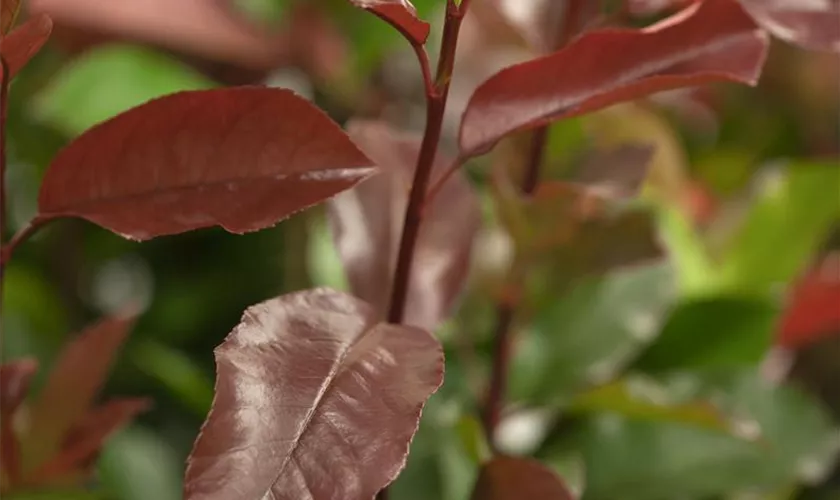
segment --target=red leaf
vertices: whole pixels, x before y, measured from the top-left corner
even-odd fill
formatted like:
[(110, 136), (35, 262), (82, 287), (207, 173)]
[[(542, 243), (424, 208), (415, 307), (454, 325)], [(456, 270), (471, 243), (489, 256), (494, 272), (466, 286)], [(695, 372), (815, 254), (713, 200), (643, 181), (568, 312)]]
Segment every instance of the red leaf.
[(182, 92), (158, 99), (132, 109), (89, 130), (57, 155), (44, 178), (39, 199), (41, 217), (79, 216), (130, 238), (141, 240), (217, 225), (237, 234), (269, 227), (282, 219), (349, 188), (372, 173), (371, 163), (334, 122), (304, 99), (287, 90), (252, 87)]
[(532, 459), (497, 456), (481, 468), (472, 496), (472, 500), (508, 500), (531, 499), (571, 500), (575, 498), (556, 474), (538, 462)]
[(21, 0), (3, 0), (0, 4), (0, 37), (8, 33), (12, 27), (20, 9)]
[(558, 119), (571, 117), (660, 91), (727, 80), (755, 85), (765, 59), (768, 43), (766, 34), (759, 29), (734, 0), (706, 0), (644, 30), (603, 30), (585, 35), (559, 52), (504, 69), (483, 83), (471, 97), (462, 120), (459, 139), (462, 156), (469, 157), (487, 152), (503, 137), (514, 132), (536, 128)]
[(49, 38), (53, 23), (48, 16), (41, 14), (32, 17), (0, 40), (0, 56), (7, 66), (9, 80), (14, 77), (41, 48)]
[(67, 475), (87, 474), (89, 469), (108, 437), (130, 422), (135, 416), (149, 407), (149, 401), (142, 398), (112, 400), (88, 413), (80, 423), (71, 430), (64, 441), (61, 451), (48, 462), (36, 469), (30, 476), (30, 480), (35, 484), (43, 484), (60, 479)]
[(17, 481), (21, 473), (19, 443), (14, 431), (13, 426), (14, 416), (18, 408), (23, 402), (27, 395), (31, 380), (37, 370), (37, 361), (33, 359), (24, 359), (0, 365), (0, 464), (7, 477), (13, 482)]
[(840, 52), (840, 3), (836, 0), (819, 0), (815, 1), (797, 0), (739, 0), (743, 6), (761, 26), (777, 37), (809, 49)]
[(797, 349), (820, 340), (825, 336), (840, 333), (840, 256), (834, 256), (825, 260), (824, 270), (815, 270), (804, 277), (794, 289), (792, 293), (792, 300), (787, 309), (781, 324), (779, 342), (781, 346), (791, 349)]
[(215, 352), (217, 367), (216, 392), (212, 408), (188, 460), (185, 483), (186, 500), (237, 500), (369, 499), (396, 477), (405, 464), (408, 448), (426, 400), (442, 384), (443, 356), (440, 344), (430, 333), (414, 327), (378, 323), (373, 308), (352, 296), (322, 288), (282, 296), (247, 309), (242, 321)]
[[(413, 135), (399, 134), (382, 122), (358, 121), (347, 126), (350, 136), (381, 169), (381, 173), (334, 198), (328, 204), (328, 212), (336, 246), (343, 261), (353, 294), (371, 304), (383, 318), (388, 305), (403, 221), (420, 146), (420, 138)], [(448, 315), (465, 283), (473, 240), (481, 222), (478, 200), (464, 176), (456, 176), (449, 180), (427, 208), (417, 241), (404, 323), (431, 330)], [(434, 168), (438, 172), (444, 171), (449, 163), (438, 154)]]
[(106, 378), (117, 352), (127, 336), (132, 320), (123, 318), (112, 318), (100, 322), (88, 328), (75, 338), (64, 348), (54, 366), (45, 385), (31, 406), (29, 416), (29, 438), (25, 444), (27, 462), (31, 465), (39, 465), (58, 451), (68, 431), (78, 424), (88, 411)]
[(413, 5), (407, 0), (349, 0), (356, 6), (369, 11), (390, 24), (414, 45), (421, 45), (425, 43), (428, 37), (430, 30), (430, 25), (419, 18)]

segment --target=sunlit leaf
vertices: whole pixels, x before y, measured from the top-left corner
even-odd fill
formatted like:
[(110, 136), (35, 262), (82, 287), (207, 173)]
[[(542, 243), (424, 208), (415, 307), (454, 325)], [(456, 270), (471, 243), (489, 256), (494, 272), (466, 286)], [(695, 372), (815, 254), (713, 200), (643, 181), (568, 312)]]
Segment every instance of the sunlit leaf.
[(148, 102), (89, 130), (57, 155), (46, 174), (39, 197), (40, 217), (46, 219), (64, 216), (82, 217), (129, 238), (140, 240), (217, 225), (235, 234), (259, 230), (352, 186), (372, 173), (371, 163), (324, 113), (290, 91), (270, 88), (242, 87), (226, 89), (182, 92)]
[(285, 295), (249, 308), (240, 324), (216, 350), (217, 382), (213, 407), (188, 460), (185, 485), (186, 499), (275, 499), (326, 498), (367, 499), (391, 482), (403, 467), (425, 400), (442, 384), (443, 356), (439, 342), (425, 330), (407, 326), (378, 323), (378, 316), (370, 306), (346, 294), (323, 288)]
[(533, 459), (502, 456), (497, 456), (484, 465), (479, 474), (471, 500), (514, 500), (524, 498), (563, 500), (574, 500), (575, 497), (571, 494), (560, 478), (551, 470)]
[(94, 125), (151, 99), (179, 91), (211, 88), (215, 85), (205, 77), (161, 53), (139, 46), (109, 44), (100, 48), (94, 48), (69, 63), (50, 79), (49, 84), (37, 95), (36, 110), (39, 117), (71, 136), (78, 135)]
[[(340, 194), (328, 202), (328, 212), (336, 246), (343, 260), (352, 293), (376, 307), (383, 317), (387, 308), (410, 188), (420, 148), (420, 137), (398, 133), (384, 123), (356, 121), (348, 126), (349, 136), (380, 168), (380, 173), (352, 189)], [(447, 184), (426, 208), (416, 245), (405, 313), (405, 323), (432, 330), (449, 315), (465, 283), (473, 241), (481, 222), (478, 201), (469, 183), (460, 175), (448, 180)], [(446, 168), (449, 163), (438, 155), (433, 174)]]
[(642, 30), (608, 30), (586, 34), (559, 52), (502, 70), (479, 86), (471, 98), (462, 120), (459, 141), (462, 156), (473, 156), (487, 152), (503, 137), (513, 132), (536, 128), (558, 119), (572, 117), (663, 90), (723, 81), (756, 84), (766, 55), (768, 39), (734, 0), (705, 0), (653, 26)]

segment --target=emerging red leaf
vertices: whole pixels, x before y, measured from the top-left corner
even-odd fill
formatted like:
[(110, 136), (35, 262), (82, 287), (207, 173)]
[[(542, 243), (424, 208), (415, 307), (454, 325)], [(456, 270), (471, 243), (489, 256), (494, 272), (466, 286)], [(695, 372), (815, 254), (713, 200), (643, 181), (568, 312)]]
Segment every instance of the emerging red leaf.
[(59, 450), (66, 435), (87, 413), (106, 378), (117, 352), (128, 335), (132, 320), (123, 318), (110, 318), (91, 326), (71, 341), (62, 351), (43, 388), (31, 405), (29, 416), (28, 439), (25, 443), (26, 460), (28, 465), (39, 465), (52, 456)]
[(430, 31), (430, 25), (424, 21), (418, 18), (416, 10), (409, 0), (349, 0), (356, 6), (369, 11), (390, 24), (414, 45), (421, 45), (425, 43)]
[(41, 48), (48, 40), (53, 24), (48, 16), (42, 14), (34, 16), (4, 37), (0, 38), (0, 56), (8, 68), (8, 76), (3, 76), (11, 80)]
[(793, 349), (801, 348), (819, 340), (826, 336), (840, 332), (840, 255), (833, 255), (826, 259), (821, 269), (812, 271), (799, 282), (792, 292), (791, 301), (782, 320), (778, 343), (786, 348)]
[(368, 304), (346, 294), (322, 288), (282, 296), (248, 308), (240, 324), (216, 350), (217, 373), (216, 395), (210, 412), (188, 460), (185, 483), (186, 500), (333, 499), (372, 499), (375, 493), (392, 481), (405, 465), (408, 448), (426, 400), (442, 384), (443, 356), (439, 342), (428, 332), (411, 326), (377, 323), (378, 316)]
[(33, 359), (24, 359), (0, 365), (0, 468), (11, 481), (16, 481), (21, 475), (19, 443), (13, 428), (13, 422), (15, 413), (26, 397), (31, 380), (37, 370), (37, 361)]
[(471, 499), (474, 500), (508, 500), (529, 499), (574, 500), (574, 496), (555, 473), (535, 460), (503, 456), (498, 456), (482, 466)]
[(38, 365), (36, 359), (21, 359), (0, 365), (0, 415), (5, 416), (10, 416), (14, 414), (17, 409), (24, 400), (28, 392), (31, 380), (37, 371)]
[(809, 49), (840, 52), (840, 3), (836, 0), (819, 0), (815, 1), (795, 0), (739, 0), (743, 6), (761, 26), (777, 37)]
[[(347, 126), (350, 136), (381, 169), (380, 173), (328, 202), (329, 217), (336, 246), (343, 261), (353, 294), (371, 304), (384, 317), (388, 305), (403, 221), (420, 146), (420, 137), (397, 133), (384, 122), (356, 121)], [(470, 185), (463, 176), (457, 175), (448, 181), (426, 209), (416, 247), (405, 315), (405, 324), (432, 330), (448, 315), (464, 285), (469, 265), (472, 243), (480, 225), (480, 212), (477, 199)], [(445, 170), (448, 162), (438, 153), (434, 169), (439, 172)]]
[(29, 478), (34, 484), (46, 484), (66, 476), (82, 473), (87, 475), (87, 469), (91, 466), (108, 437), (130, 422), (135, 416), (148, 408), (150, 404), (148, 400), (141, 398), (121, 399), (110, 401), (89, 412), (78, 425), (71, 429), (64, 441), (60, 452), (46, 463), (36, 469)]
[(89, 130), (57, 155), (44, 178), (39, 198), (40, 218), (79, 216), (132, 239), (142, 240), (217, 225), (237, 234), (266, 228), (295, 213), (355, 185), (374, 171), (371, 164), (334, 122), (307, 101), (288, 90), (253, 87), (182, 92), (151, 101), (126, 112)]
[(723, 81), (755, 84), (765, 60), (768, 38), (734, 0), (707, 0), (643, 30), (605, 30), (585, 35), (559, 52), (502, 70), (479, 86), (469, 101), (462, 120), (459, 139), (462, 157), (486, 153), (503, 137), (514, 132), (535, 128), (559, 119), (579, 115), (663, 90)]
[(0, 4), (0, 37), (2, 37), (10, 31), (13, 25), (19, 11), (21, 2), (20, 0), (3, 0)]

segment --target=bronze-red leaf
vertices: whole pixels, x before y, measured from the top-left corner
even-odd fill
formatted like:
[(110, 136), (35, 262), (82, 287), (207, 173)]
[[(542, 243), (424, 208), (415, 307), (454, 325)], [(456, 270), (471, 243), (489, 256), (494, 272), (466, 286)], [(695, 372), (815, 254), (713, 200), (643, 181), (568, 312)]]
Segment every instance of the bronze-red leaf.
[(443, 352), (439, 343), (429, 332), (409, 326), (378, 323), (378, 316), (369, 305), (345, 293), (319, 288), (282, 296), (248, 308), (242, 321), (215, 351), (217, 367), (216, 392), (213, 405), (188, 461), (185, 483), (186, 500), (258, 500), (266, 498), (277, 500), (321, 499), (368, 500), (394, 479), (402, 469), (425, 402), (443, 381)]
[(840, 3), (836, 0), (819, 0), (815, 1), (797, 0), (739, 0), (743, 6), (761, 26), (777, 37), (808, 49), (840, 52)]
[(574, 500), (574, 496), (566, 487), (561, 479), (552, 471), (533, 459), (498, 456), (482, 466), (471, 499), (476, 500), (517, 500), (521, 499)]
[(28, 434), (25, 451), (28, 465), (39, 465), (52, 456), (58, 451), (68, 432), (83, 419), (106, 379), (115, 358), (128, 334), (133, 320), (125, 318), (109, 318), (90, 327), (77, 336), (64, 348), (50, 373), (47, 381), (30, 408)]
[(514, 132), (536, 128), (558, 119), (571, 117), (668, 89), (725, 81), (755, 85), (766, 57), (768, 41), (766, 35), (734, 0), (706, 0), (693, 5), (653, 26), (642, 30), (610, 29), (586, 34), (562, 50), (550, 55), (504, 69), (480, 85), (469, 101), (462, 120), (459, 139), (462, 157), (486, 153), (503, 137)]
[[(388, 305), (403, 221), (420, 147), (420, 137), (396, 132), (384, 122), (356, 121), (348, 125), (348, 133), (354, 141), (380, 168), (380, 173), (334, 198), (328, 204), (328, 214), (336, 246), (344, 264), (352, 294), (372, 304), (383, 318)], [(416, 245), (406, 307), (404, 323), (432, 330), (450, 313), (464, 285), (469, 267), (472, 243), (481, 223), (479, 203), (468, 181), (460, 174), (449, 179), (440, 192), (427, 207)], [(448, 162), (438, 154), (433, 168), (438, 174), (447, 168)]]
[(0, 54), (8, 69), (8, 76), (4, 75), (4, 78), (12, 79), (42, 47), (49, 38), (53, 24), (48, 15), (40, 14), (29, 19), (24, 23), (0, 39)]
[(140, 240), (217, 225), (237, 234), (266, 228), (289, 216), (355, 185), (374, 171), (369, 161), (332, 120), (307, 101), (288, 90), (256, 87), (233, 88), (183, 92), (156, 99), (128, 111), (89, 130), (57, 155), (45, 176), (38, 201), (42, 219), (77, 215), (129, 238)]
[(3, 0), (0, 4), (0, 39), (9, 32), (13, 25), (19, 11), (21, 2), (20, 0)]
[(430, 30), (430, 25), (419, 18), (413, 5), (407, 0), (349, 0), (356, 6), (369, 11), (390, 24), (414, 45), (420, 45), (424, 44), (428, 37)]
[(35, 359), (23, 359), (0, 365), (0, 468), (9, 480), (14, 482), (19, 479), (21, 471), (19, 443), (13, 428), (14, 416), (18, 408), (26, 398), (32, 378), (36, 372), (38, 365)]

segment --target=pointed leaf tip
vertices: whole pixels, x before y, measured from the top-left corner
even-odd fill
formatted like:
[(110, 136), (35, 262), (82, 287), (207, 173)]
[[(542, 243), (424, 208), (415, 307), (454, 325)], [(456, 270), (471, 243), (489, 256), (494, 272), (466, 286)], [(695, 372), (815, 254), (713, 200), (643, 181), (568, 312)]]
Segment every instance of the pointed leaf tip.
[(418, 17), (416, 10), (412, 4), (407, 0), (349, 0), (356, 6), (365, 10), (369, 11), (390, 24), (414, 45), (423, 45), (427, 40), (430, 30), (430, 25)]
[(8, 69), (8, 75), (3, 75), (4, 79), (10, 81), (39, 51), (48, 40), (53, 26), (52, 20), (45, 14), (39, 14), (32, 17), (3, 37), (0, 43), (0, 56)]
[(233, 88), (180, 92), (140, 105), (87, 131), (57, 155), (46, 174), (38, 199), (42, 217), (76, 216), (94, 222), (128, 238), (140, 240), (217, 225), (235, 234), (260, 230), (355, 185), (374, 172), (371, 161), (356, 148), (340, 127), (312, 104), (288, 90), (257, 87)]
[(217, 376), (214, 403), (188, 460), (185, 483), (186, 500), (258, 499), (294, 500), (302, 498), (368, 500), (396, 477), (404, 465), (425, 402), (443, 381), (443, 353), (439, 342), (429, 333), (415, 327), (378, 323), (373, 307), (349, 295), (322, 287), (281, 296), (249, 308), (236, 328), (216, 350)]
[(765, 60), (768, 43), (766, 35), (734, 0), (707, 0), (693, 5), (653, 26), (642, 30), (610, 29), (586, 34), (564, 49), (553, 54), (504, 69), (481, 84), (471, 97), (463, 116), (458, 141), (463, 156), (474, 156), (487, 152), (503, 137), (514, 132), (536, 128), (553, 121), (587, 113), (624, 101), (675, 88), (727, 81), (752, 85), (756, 83)]

